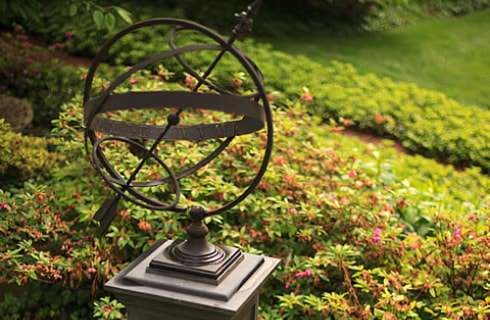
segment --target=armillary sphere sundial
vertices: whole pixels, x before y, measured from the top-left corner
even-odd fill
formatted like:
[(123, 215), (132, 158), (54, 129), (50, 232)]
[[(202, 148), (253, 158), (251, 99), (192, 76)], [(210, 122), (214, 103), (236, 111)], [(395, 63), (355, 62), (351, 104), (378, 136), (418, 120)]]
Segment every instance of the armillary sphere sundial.
[[(186, 241), (174, 241), (163, 253), (150, 262), (153, 270), (182, 271), (189, 277), (206, 275), (211, 282), (218, 282), (231, 267), (244, 257), (238, 249), (211, 244), (206, 240), (207, 228), (203, 222), (204, 218), (226, 212), (244, 200), (257, 186), (266, 170), (271, 153), (273, 140), (273, 127), (271, 110), (264, 87), (262, 74), (255, 64), (234, 45), (235, 40), (251, 30), (253, 17), (261, 1), (253, 2), (244, 12), (237, 15), (239, 20), (228, 39), (197, 23), (180, 19), (160, 18), (143, 21), (132, 25), (116, 34), (104, 45), (96, 56), (87, 74), (83, 98), (86, 145), (92, 165), (115, 194), (104, 202), (94, 217), (100, 224), (100, 231), (104, 233), (117, 214), (117, 203), (124, 199), (144, 208), (189, 214), (191, 220)], [(265, 148), (262, 159), (255, 176), (235, 199), (212, 210), (207, 210), (201, 206), (183, 207), (180, 203), (180, 180), (191, 175), (211, 162), (224, 151), (235, 137), (256, 132), (267, 129)], [(165, 26), (169, 28), (168, 37), (169, 50), (150, 56), (131, 67), (118, 76), (97, 97), (91, 97), (93, 78), (100, 64), (108, 55), (110, 48), (125, 35), (140, 29), (155, 26)], [(118, 86), (142, 69), (165, 59), (175, 59), (187, 73), (198, 79), (191, 91), (132, 91), (119, 93)], [(192, 165), (174, 173), (155, 151), (160, 144), (170, 141), (200, 141), (219, 138), (220, 144), (209, 155)], [(226, 52), (231, 54), (247, 73), (254, 86), (254, 94), (242, 95), (227, 90), (212, 81), (210, 76)], [(139, 163), (127, 178), (117, 171), (105, 155), (102, 145), (109, 145), (114, 142), (125, 143), (143, 155)], [(135, 109), (150, 109), (159, 110), (164, 108), (177, 108), (175, 112), (168, 114), (166, 126), (147, 125), (112, 119), (105, 115), (117, 111)], [(181, 114), (192, 109), (204, 109), (242, 116), (239, 120), (208, 124), (180, 125)], [(194, 70), (184, 57), (186, 53), (205, 51), (216, 51), (216, 56), (202, 74)], [(159, 165), (166, 178), (142, 181), (136, 179), (148, 158)], [(173, 201), (167, 202), (144, 194), (141, 189), (169, 184), (174, 193)], [(183, 31), (197, 32), (211, 41), (177, 47), (176, 38)], [(211, 90), (207, 92), (198, 92), (199, 88), (204, 85)], [(142, 140), (151, 142), (145, 145)]]

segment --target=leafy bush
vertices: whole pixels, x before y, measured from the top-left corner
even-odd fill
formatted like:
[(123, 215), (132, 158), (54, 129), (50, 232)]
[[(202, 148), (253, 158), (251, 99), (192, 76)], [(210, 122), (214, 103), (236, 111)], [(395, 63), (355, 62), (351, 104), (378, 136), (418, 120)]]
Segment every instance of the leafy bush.
[[(346, 119), (356, 128), (395, 138), (401, 141), (405, 147), (415, 152), (439, 159), (444, 162), (464, 166), (478, 165), (487, 173), (490, 169), (490, 111), (473, 106), (463, 105), (439, 92), (425, 89), (409, 83), (399, 83), (385, 77), (379, 77), (373, 74), (361, 75), (352, 65), (334, 62), (329, 66), (320, 65), (303, 56), (294, 56), (272, 50), (269, 46), (250, 41), (245, 41), (239, 45), (254, 58), (264, 72), (268, 87), (281, 93), (278, 103), (283, 104), (304, 94), (303, 88), (307, 87), (311, 99), (308, 103), (310, 112), (318, 114), (326, 119), (331, 118), (337, 120)], [(165, 50), (165, 46), (150, 40), (164, 37), (164, 30), (144, 29), (137, 33), (128, 35), (121, 39), (111, 52), (111, 58), (114, 63), (132, 65), (147, 55)], [(232, 77), (243, 71), (231, 61), (226, 59), (212, 75), (224, 84), (230, 83)], [(204, 70), (213, 57), (213, 52), (186, 56), (187, 60), (199, 70)], [(183, 43), (200, 39), (195, 35), (182, 35)], [(177, 67), (175, 61), (166, 61), (163, 66), (172, 71)]]
[(18, 183), (27, 178), (46, 177), (49, 173), (53, 166), (61, 157), (55, 153), (48, 151), (48, 146), (49, 142), (46, 139), (35, 137), (24, 136), (19, 133), (13, 132), (8, 124), (2, 119), (0, 119), (0, 186), (10, 183)]
[(490, 7), (490, 0), (430, 0), (428, 1), (418, 1), (423, 8), (432, 12), (448, 14), (449, 15), (460, 15), (469, 13), (474, 11), (479, 10)]
[(90, 307), (92, 302), (89, 290), (71, 290), (64, 288), (61, 283), (51, 284), (46, 284), (34, 282), (22, 287), (17, 287), (11, 286), (17, 294), (8, 291), (0, 305), (0, 314), (3, 319), (15, 320), (28, 319), (61, 319), (84, 320), (90, 318)]
[[(246, 49), (258, 63), (265, 75), (269, 86), (282, 93), (282, 102), (299, 97), (308, 102), (310, 112), (318, 114), (327, 119), (345, 120), (355, 127), (382, 135), (394, 137), (410, 150), (457, 165), (476, 165), (488, 172), (490, 168), (490, 111), (474, 106), (463, 105), (439, 92), (425, 89), (409, 83), (398, 83), (386, 77), (382, 78), (372, 74), (361, 75), (349, 64), (334, 62), (329, 66), (323, 66), (303, 56), (293, 56), (272, 50), (266, 46), (252, 45)], [(274, 61), (273, 65), (266, 61)]]
[(132, 17), (130, 13), (117, 5), (104, 6), (99, 1), (79, 0), (67, 2), (63, 1), (47, 1), (29, 0), (23, 1), (5, 0), (0, 3), (0, 25), (7, 27), (11, 27), (16, 24), (22, 24), (29, 32), (41, 35), (52, 43), (59, 42), (74, 38), (78, 39), (78, 48), (80, 51), (87, 50), (87, 44), (100, 43), (105, 37), (109, 33), (115, 30), (115, 28), (132, 22)]
[[(490, 168), (490, 132), (489, 128), (490, 111), (479, 108), (463, 105), (435, 91), (423, 89), (415, 85), (406, 83), (397, 83), (388, 78), (381, 78), (371, 74), (361, 75), (351, 65), (334, 62), (327, 68), (304, 57), (297, 57), (278, 52), (265, 45), (260, 45), (251, 41), (247, 41), (241, 45), (260, 65), (270, 86), (283, 94), (281, 102), (303, 95), (302, 88), (306, 86), (312, 98), (309, 104), (312, 112), (319, 114), (326, 118), (332, 117), (337, 120), (346, 119), (359, 129), (371, 131), (398, 139), (410, 150), (454, 164), (465, 166), (477, 165), (487, 172)], [(163, 36), (162, 30), (147, 29), (124, 37), (112, 51), (111, 59), (119, 64), (133, 64), (149, 54), (166, 49), (149, 40)], [(234, 63), (227, 63), (215, 73), (215, 77), (220, 78), (222, 82), (230, 82), (230, 76), (240, 71)], [(188, 60), (199, 69), (203, 70), (213, 56), (209, 54), (188, 56)], [(171, 65), (164, 65), (171, 70), (175, 69), (175, 62)], [(187, 40), (196, 39), (194, 35), (186, 35)], [(272, 65), (269, 61), (276, 61)]]
[[(31, 49), (29, 45), (24, 45), (23, 50), (15, 50), (15, 53), (0, 46), (0, 90), (6, 92), (7, 94), (27, 99), (33, 105), (34, 117), (33, 122), (34, 126), (39, 127), (49, 128), (52, 120), (57, 118), (61, 104), (72, 98), (76, 92), (80, 91), (82, 86), (81, 74), (77, 68), (70, 66), (64, 65), (57, 60), (50, 60), (42, 61), (35, 60), (43, 55)], [(17, 46), (22, 46), (19, 42)]]
[[(490, 236), (487, 224), (490, 206), (488, 195), (490, 180), (476, 171), (459, 172), (430, 160), (401, 155), (371, 145), (364, 147), (354, 140), (338, 136), (334, 126), (329, 132), (318, 117), (307, 116), (305, 105), (295, 98), (285, 110), (275, 109), (277, 139), (271, 166), (259, 188), (249, 199), (225, 215), (208, 220), (212, 241), (230, 245), (236, 244), (245, 251), (272, 255), (284, 259), (281, 267), (267, 284), (261, 304), (261, 316), (265, 319), (323, 319), (329, 316), (337, 318), (445, 318), (462, 316), (485, 319), (489, 312), (487, 279), (489, 264), (486, 244)], [(98, 239), (93, 236), (96, 226), (91, 217), (107, 192), (84, 158), (81, 123), (80, 96), (65, 106), (54, 131), (60, 138), (56, 151), (67, 155), (65, 168), (54, 169), (52, 180), (45, 184), (27, 183), (21, 191), (0, 193), (0, 243), (2, 280), (22, 284), (42, 282), (63, 284), (66, 288), (91, 290), (94, 295), (100, 292), (101, 284), (158, 239), (182, 237), (185, 221), (182, 217), (163, 212), (153, 212), (124, 203), (107, 237)], [(199, 173), (199, 178), (182, 180), (183, 199), (186, 203), (199, 202), (212, 206), (233, 196), (255, 165), (254, 161), (261, 152), (259, 135), (255, 137), (239, 137), (216, 162)], [(193, 149), (189, 143), (170, 143), (158, 150), (172, 166), (198, 159), (213, 147), (205, 144)], [(144, 76), (131, 85), (133, 89), (154, 90), (176, 86), (162, 82), (157, 75), (149, 82)], [(130, 156), (121, 161), (123, 152), (110, 152), (123, 172), (134, 166), (139, 158)], [(105, 305), (119, 312), (120, 305), (105, 298), (96, 304), (94, 315), (106, 314)], [(185, 113), (185, 122), (211, 120), (214, 115), (206, 113)], [(141, 112), (136, 114), (119, 114), (143, 122), (156, 120), (153, 112)], [(151, 165), (141, 173), (152, 177), (159, 169)], [(425, 221), (413, 221), (410, 217), (414, 211), (425, 217)]]
[[(271, 1), (263, 1), (261, 9), (255, 21), (254, 31), (260, 34), (282, 34), (286, 32), (295, 32), (306, 31), (320, 25), (327, 25), (336, 27), (343, 26), (348, 26), (352, 28), (362, 28), (368, 17), (378, 10), (383, 10), (389, 7), (405, 4), (408, 0), (322, 0), (318, 1), (314, 0), (302, 1), (291, 0), (285, 1), (273, 0)], [(202, 2), (195, 0), (185, 0), (182, 5), (186, 17), (228, 32), (235, 23), (234, 13), (244, 10), (252, 1), (238, 0), (225, 2), (217, 0)]]
[[(352, 65), (334, 62), (329, 66), (320, 65), (303, 56), (293, 56), (273, 50), (267, 46), (247, 41), (241, 44), (260, 66), (267, 80), (268, 87), (279, 92), (278, 103), (284, 105), (289, 100), (300, 98), (307, 102), (310, 112), (320, 115), (325, 119), (346, 120), (356, 128), (395, 138), (412, 151), (450, 163), (463, 166), (479, 166), (487, 173), (490, 169), (490, 111), (474, 106), (463, 105), (439, 92), (421, 88), (411, 83), (399, 83), (385, 77), (379, 77), (373, 74), (360, 75)], [(155, 49), (151, 43), (142, 41), (142, 35), (129, 35), (114, 51), (114, 58), (118, 63), (133, 64)], [(240, 70), (237, 65), (225, 60), (212, 76), (224, 84), (230, 82), (233, 74), (237, 74)], [(203, 71), (213, 56), (209, 54), (186, 57), (190, 63)], [(120, 48), (128, 48), (132, 42), (140, 43), (139, 47), (124, 51)], [(168, 69), (173, 70), (176, 66), (167, 64)], [(152, 31), (148, 30), (144, 37), (148, 37)]]

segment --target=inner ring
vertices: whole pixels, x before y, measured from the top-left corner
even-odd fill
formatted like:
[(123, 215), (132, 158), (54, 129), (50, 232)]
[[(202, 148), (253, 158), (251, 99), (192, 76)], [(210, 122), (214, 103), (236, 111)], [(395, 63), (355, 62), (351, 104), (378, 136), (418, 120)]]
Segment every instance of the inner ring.
[[(186, 209), (177, 207), (180, 197), (180, 186), (175, 176), (170, 168), (156, 155), (148, 150), (141, 144), (133, 140), (123, 137), (113, 136), (109, 136), (96, 141), (93, 147), (93, 151), (90, 158), (93, 166), (110, 188), (123, 197), (132, 202), (145, 208), (152, 210), (170, 210), (183, 211)], [(147, 182), (132, 183), (127, 186), (127, 182), (112, 165), (108, 162), (100, 148), (103, 143), (110, 141), (119, 141), (131, 145), (144, 152), (160, 164), (168, 174), (168, 177), (164, 179), (158, 179)], [(154, 198), (145, 195), (132, 188), (157, 186), (169, 183), (173, 186), (175, 193), (175, 197), (173, 201), (169, 203), (164, 203)], [(102, 168), (104, 168), (111, 173), (112, 177), (106, 174)], [(126, 191), (132, 195), (133, 197), (128, 196)]]

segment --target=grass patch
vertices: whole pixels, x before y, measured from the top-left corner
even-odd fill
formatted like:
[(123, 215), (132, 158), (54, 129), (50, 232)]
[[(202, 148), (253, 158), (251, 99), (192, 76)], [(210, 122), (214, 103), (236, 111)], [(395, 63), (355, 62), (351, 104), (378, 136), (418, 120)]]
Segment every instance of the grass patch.
[(438, 90), (462, 102), (490, 108), (490, 23), (490, 9), (461, 17), (438, 19), (420, 20), (416, 24), (387, 31), (361, 34), (341, 35), (324, 30), (319, 30), (311, 34), (299, 36), (267, 38), (260, 39), (272, 44), (276, 49), (295, 54), (303, 54), (316, 61), (328, 65), (332, 59), (352, 63), (362, 72), (372, 72), (390, 77), (397, 80), (414, 82), (422, 86)]

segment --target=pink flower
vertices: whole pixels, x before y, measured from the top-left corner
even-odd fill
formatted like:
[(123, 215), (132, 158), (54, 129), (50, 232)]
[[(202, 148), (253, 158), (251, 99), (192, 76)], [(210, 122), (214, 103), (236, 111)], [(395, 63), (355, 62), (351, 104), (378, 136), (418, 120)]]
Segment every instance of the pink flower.
[(373, 243), (377, 244), (378, 243), (381, 241), (381, 237), (382, 229), (378, 227), (377, 227), (373, 230), (373, 234), (371, 239)]
[(348, 176), (353, 179), (354, 178), (358, 175), (357, 174), (355, 170), (351, 170), (348, 172)]
[(455, 229), (453, 233), (453, 238), (455, 242), (458, 242), (462, 240), (462, 232), (461, 227), (460, 229), (459, 227)]
[(313, 275), (313, 273), (311, 269), (307, 269), (307, 270), (301, 272), (297, 272), (295, 275), (296, 278), (300, 278), (309, 277)]
[(8, 207), (7, 203), (3, 202), (1, 202), (0, 205), (0, 209), (5, 210), (9, 209), (8, 208)]

